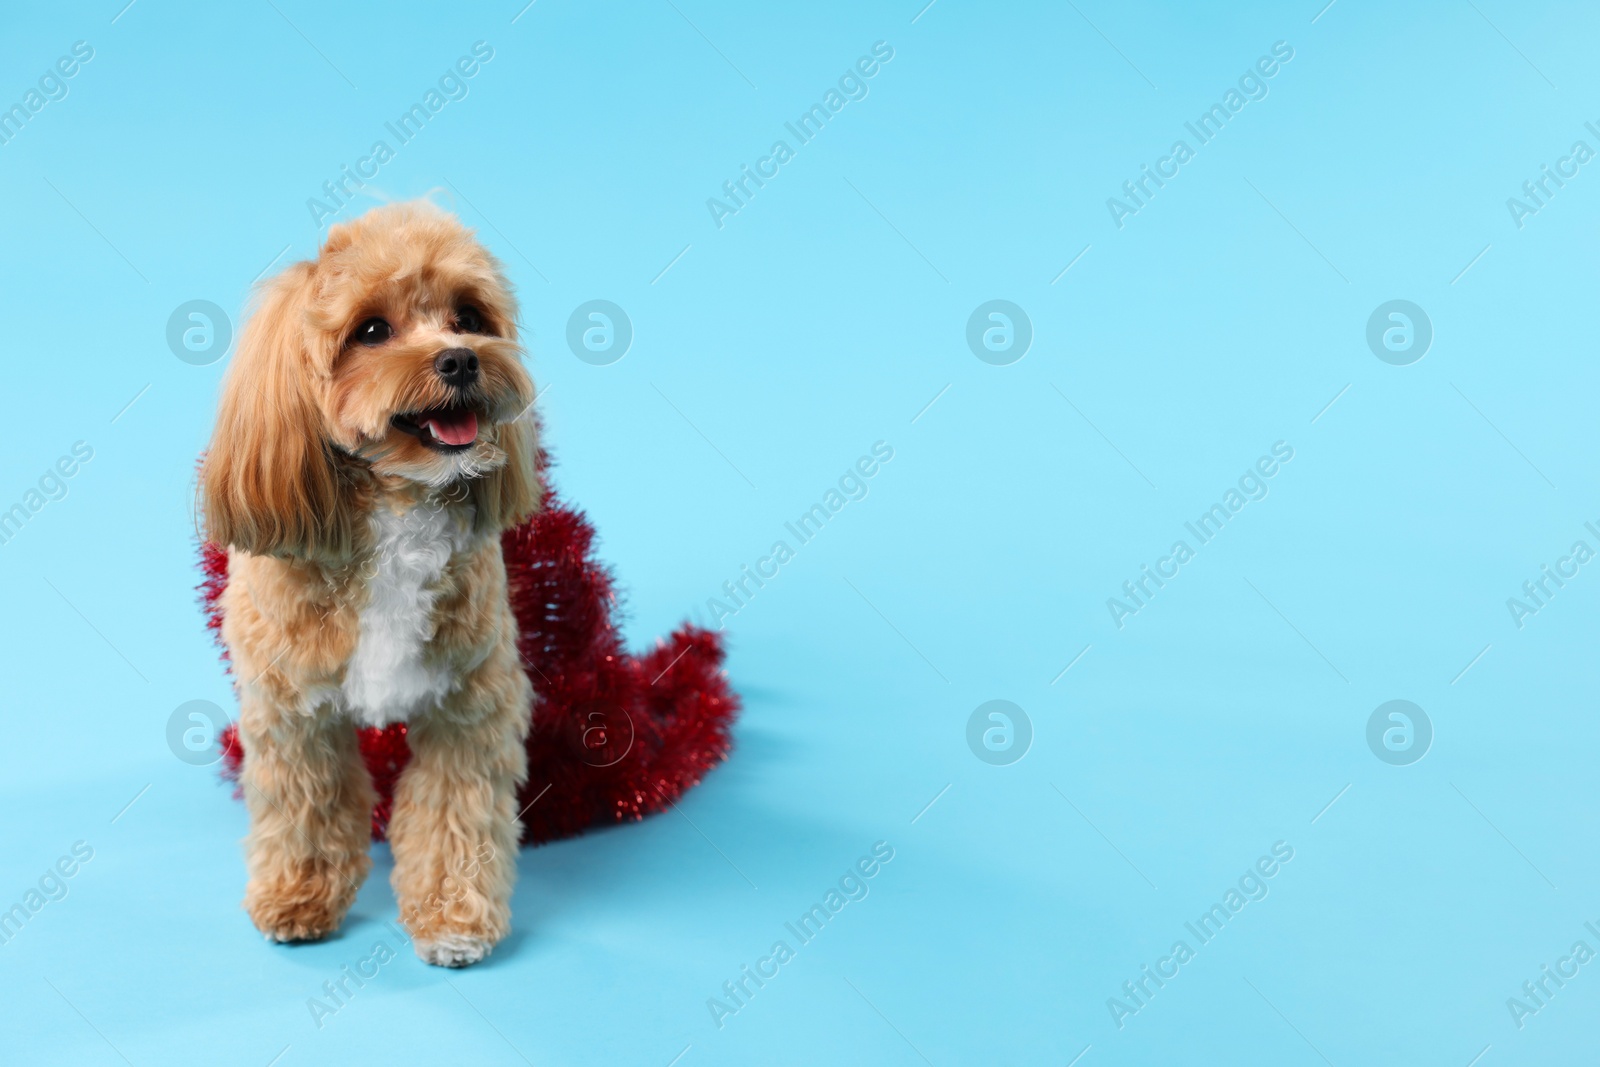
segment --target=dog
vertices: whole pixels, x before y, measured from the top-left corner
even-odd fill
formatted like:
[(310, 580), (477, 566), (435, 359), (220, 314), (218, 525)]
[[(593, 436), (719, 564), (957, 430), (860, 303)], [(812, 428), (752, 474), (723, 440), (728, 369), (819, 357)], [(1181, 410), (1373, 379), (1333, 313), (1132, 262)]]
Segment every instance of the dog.
[(265, 284), (224, 379), (214, 431), (198, 486), (204, 535), (228, 552), (221, 635), (238, 680), (241, 786), (250, 816), (244, 907), (260, 932), (277, 943), (320, 940), (337, 930), (370, 868), (369, 837), (374, 790), (358, 750), (356, 727), (404, 723), (412, 756), (397, 786), (388, 829), (400, 916), (422, 961), (451, 968), (478, 963), (508, 934), (519, 830), (516, 791), (525, 778), (533, 689), (519, 660), (499, 534), (530, 517), (540, 505), (534, 394), (517, 333), (517, 304), (501, 266), (457, 219), (427, 201), (386, 205), (331, 228), (315, 259), (294, 264)]

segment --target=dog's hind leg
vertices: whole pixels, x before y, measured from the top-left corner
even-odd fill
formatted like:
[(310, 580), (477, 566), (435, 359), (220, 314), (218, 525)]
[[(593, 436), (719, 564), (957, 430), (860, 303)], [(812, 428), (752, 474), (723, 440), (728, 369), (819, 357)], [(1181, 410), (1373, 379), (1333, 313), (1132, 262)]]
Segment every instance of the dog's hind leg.
[(411, 933), (418, 956), (430, 964), (457, 967), (479, 962), (510, 930), (510, 895), (515, 879), (519, 828), (516, 791), (526, 775), (525, 739), (529, 728), (532, 690), (507, 636), (484, 663), (470, 674), (441, 707), (412, 721), (407, 734), (412, 756), (399, 781), (388, 831), (395, 862), (392, 880), (399, 901), (401, 920)]
[(359, 752), (356, 731), (349, 721), (327, 709), (315, 716), (274, 708), (257, 694), (246, 693), (241, 705), (240, 732), (246, 751), (239, 781), (252, 819), (246, 844), (249, 879), (244, 904), (256, 926), (272, 941), (318, 940), (338, 929), (371, 865), (369, 852), (374, 789)]

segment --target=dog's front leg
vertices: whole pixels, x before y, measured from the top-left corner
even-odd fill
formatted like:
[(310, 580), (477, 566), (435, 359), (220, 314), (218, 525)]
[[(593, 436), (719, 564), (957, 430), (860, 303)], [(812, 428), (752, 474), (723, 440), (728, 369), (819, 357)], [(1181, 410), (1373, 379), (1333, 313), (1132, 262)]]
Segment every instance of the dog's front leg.
[(526, 776), (525, 740), (530, 722), (531, 688), (508, 639), (439, 709), (413, 720), (407, 733), (412, 757), (399, 782), (388, 833), (396, 863), (392, 878), (403, 922), (412, 935), (418, 956), (430, 964), (457, 967), (479, 962), (510, 930), (510, 896), (515, 878), (519, 826), (515, 792)]
[(247, 690), (241, 703), (240, 728), (245, 754), (240, 780), (252, 823), (246, 843), (249, 878), (244, 904), (256, 926), (270, 939), (281, 941), (316, 940), (336, 931), (370, 868), (371, 813), (376, 795), (361, 757), (353, 725), (327, 708), (315, 716), (275, 706)]

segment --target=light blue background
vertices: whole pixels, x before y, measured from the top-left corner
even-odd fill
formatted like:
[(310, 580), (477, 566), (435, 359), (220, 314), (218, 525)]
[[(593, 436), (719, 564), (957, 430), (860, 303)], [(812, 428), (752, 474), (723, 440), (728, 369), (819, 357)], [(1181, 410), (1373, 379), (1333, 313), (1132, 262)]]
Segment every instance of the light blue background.
[[(1592, 162), (1519, 230), (1505, 202), (1600, 120), (1599, 12), (1580, 4), (1173, 4), (810, 3), (781, 10), (705, 1), (341, 7), (288, 0), (217, 5), (109, 1), (0, 11), (0, 103), (10, 104), (79, 39), (96, 55), (0, 154), (6, 421), (0, 506), (10, 506), (78, 439), (95, 457), (0, 552), (3, 588), (0, 906), (10, 906), (78, 839), (95, 857), (0, 953), (5, 1061), (34, 1063), (935, 1064), (1537, 1064), (1592, 1051), (1600, 966), (1592, 962), (1519, 1031), (1505, 1003), (1600, 921), (1593, 657), (1600, 564), (1590, 564), (1519, 630), (1505, 603), (1600, 519), (1594, 321), (1600, 181)], [(307, 202), (479, 39), (495, 56), (345, 213), (441, 189), (516, 280), (560, 489), (592, 515), (627, 595), (636, 646), (704, 606), (879, 439), (896, 457), (728, 626), (731, 676), (746, 701), (734, 756), (671, 814), (523, 854), (514, 935), (483, 967), (447, 974), (400, 955), (319, 1030), (306, 1000), (384, 937), (395, 914), (385, 849), (340, 938), (294, 949), (264, 945), (241, 911), (243, 811), (210, 769), (185, 766), (166, 748), (166, 719), (185, 700), (233, 701), (193, 599), (192, 476), (225, 366), (181, 363), (163, 339), (171, 310), (199, 297), (238, 313), (257, 274), (316, 251)], [(869, 87), (720, 231), (704, 204), (880, 39), (896, 51)], [(1280, 439), (1295, 459), (1122, 630), (1104, 603)], [(1296, 851), (1269, 886), (1119, 1031), (1106, 1003), (1280, 839)], [(1114, 227), (1105, 204), (1280, 39), (1295, 57), (1138, 215)], [(705, 1005), (880, 839), (896, 858), (721, 1030)], [(567, 315), (594, 297), (624, 306), (637, 334), (621, 363), (591, 367), (565, 346)], [(1423, 306), (1436, 333), (1425, 359), (1402, 368), (1379, 361), (1363, 338), (1373, 308), (1399, 297)], [(968, 313), (996, 297), (1026, 308), (1036, 337), (1014, 366), (980, 363), (963, 340)], [(1366, 747), (1367, 716), (1390, 698), (1424, 707), (1437, 735), (1420, 763), (1390, 767)], [(1025, 708), (1035, 737), (1020, 763), (991, 767), (967, 749), (967, 716), (997, 697)]]

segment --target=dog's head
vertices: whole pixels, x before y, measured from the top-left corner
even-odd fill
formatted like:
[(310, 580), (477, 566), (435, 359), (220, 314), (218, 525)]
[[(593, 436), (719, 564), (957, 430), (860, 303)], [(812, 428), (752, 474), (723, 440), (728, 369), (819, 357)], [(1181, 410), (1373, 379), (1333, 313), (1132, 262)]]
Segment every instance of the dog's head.
[(214, 436), (206, 458), (202, 489), (207, 537), (248, 552), (307, 558), (348, 555), (358, 534), (360, 482), (397, 479), (443, 490), (471, 504), (478, 529), (494, 533), (525, 518), (538, 504), (531, 380), (521, 364), (514, 298), (497, 262), (456, 219), (425, 201), (382, 207), (331, 230), (316, 260), (294, 264), (266, 285), (225, 378)]

